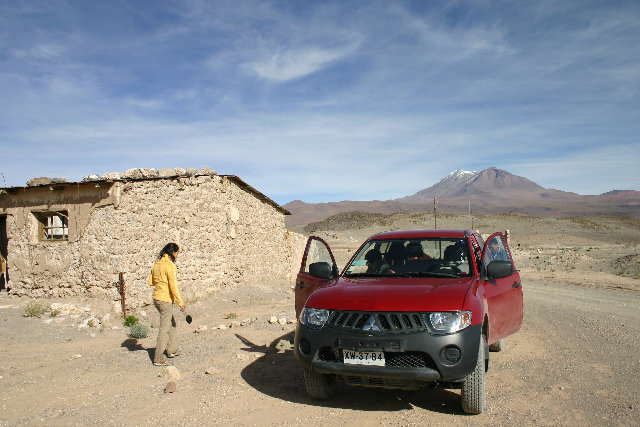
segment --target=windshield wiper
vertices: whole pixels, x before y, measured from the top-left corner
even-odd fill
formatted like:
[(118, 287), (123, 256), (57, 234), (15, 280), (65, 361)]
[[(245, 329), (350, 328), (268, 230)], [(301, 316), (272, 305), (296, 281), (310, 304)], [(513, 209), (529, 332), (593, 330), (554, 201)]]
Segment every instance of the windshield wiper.
[(405, 272), (404, 274), (408, 275), (410, 277), (414, 276), (427, 277), (433, 276), (438, 277), (450, 277), (454, 278), (459, 276), (459, 275), (452, 273), (430, 272)]
[(346, 277), (399, 277), (397, 276), (410, 278), (411, 276), (409, 274), (405, 273), (347, 273), (343, 275)]

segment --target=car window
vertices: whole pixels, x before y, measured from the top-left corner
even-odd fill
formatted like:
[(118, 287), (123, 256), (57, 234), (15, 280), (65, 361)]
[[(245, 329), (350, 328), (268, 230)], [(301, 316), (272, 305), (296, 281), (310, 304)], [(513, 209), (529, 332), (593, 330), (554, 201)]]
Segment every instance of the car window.
[(488, 242), (487, 247), (485, 254), (484, 262), (485, 266), (489, 264), (489, 262), (496, 260), (503, 261), (510, 261), (510, 257), (503, 240), (503, 237), (500, 235), (496, 235)]
[(316, 239), (312, 239), (309, 243), (309, 247), (308, 251), (307, 256), (303, 270), (305, 273), (309, 273), (309, 265), (319, 262), (325, 262), (332, 266), (333, 263), (332, 258), (330, 253), (324, 243)]

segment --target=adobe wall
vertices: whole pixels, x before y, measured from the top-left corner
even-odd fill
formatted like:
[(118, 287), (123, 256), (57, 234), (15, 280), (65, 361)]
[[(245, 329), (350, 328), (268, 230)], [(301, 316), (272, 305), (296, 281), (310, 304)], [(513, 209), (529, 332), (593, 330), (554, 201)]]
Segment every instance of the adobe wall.
[[(7, 213), (7, 232), (9, 239), (10, 288), (12, 293), (37, 297), (89, 296), (111, 300), (118, 312), (120, 297), (117, 289), (118, 273), (123, 272), (125, 277), (127, 309), (137, 308), (150, 302), (151, 289), (146, 282), (151, 266), (165, 243), (173, 241), (182, 248), (178, 259), (178, 278), (185, 300), (190, 301), (203, 298), (225, 287), (246, 283), (287, 279), (293, 283), (301, 261), (305, 240), (304, 236), (286, 231), (283, 213), (226, 177), (202, 175), (155, 180), (123, 181), (107, 184), (69, 186), (55, 193), (47, 187), (29, 189), (22, 195), (12, 195), (9, 203), (5, 193), (0, 204), (0, 213)], [(37, 242), (37, 222), (31, 210), (69, 210), (69, 242)]]

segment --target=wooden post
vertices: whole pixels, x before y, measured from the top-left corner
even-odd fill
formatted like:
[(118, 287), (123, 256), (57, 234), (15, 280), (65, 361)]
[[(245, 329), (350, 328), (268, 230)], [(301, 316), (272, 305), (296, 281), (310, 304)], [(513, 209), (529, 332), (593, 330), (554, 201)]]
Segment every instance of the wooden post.
[(434, 199), (434, 228), (437, 229), (437, 202), (435, 196)]
[(126, 317), (125, 295), (125, 288), (124, 273), (120, 271), (119, 276), (119, 281), (121, 298), (122, 312), (122, 316), (124, 320)]

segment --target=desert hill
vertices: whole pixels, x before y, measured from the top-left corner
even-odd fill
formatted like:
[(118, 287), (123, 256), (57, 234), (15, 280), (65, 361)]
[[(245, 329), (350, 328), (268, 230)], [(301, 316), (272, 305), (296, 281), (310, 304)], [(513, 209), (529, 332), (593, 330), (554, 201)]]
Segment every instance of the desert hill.
[(393, 200), (381, 201), (347, 201), (311, 204), (299, 200), (293, 201), (283, 206), (293, 214), (286, 219), (287, 226), (302, 225), (320, 221), (342, 212), (350, 212), (354, 211), (387, 214), (398, 212), (426, 212), (433, 211), (433, 199), (437, 198), (438, 212), (449, 213), (468, 213), (470, 207), (474, 214), (485, 215), (507, 213), (540, 217), (554, 217), (596, 215), (620, 215), (640, 218), (640, 191), (624, 190), (615, 190), (599, 195), (584, 195), (552, 189), (547, 189), (526, 178), (518, 176), (494, 167), (490, 167), (480, 172), (458, 170), (441, 179), (434, 185), (409, 196)]

